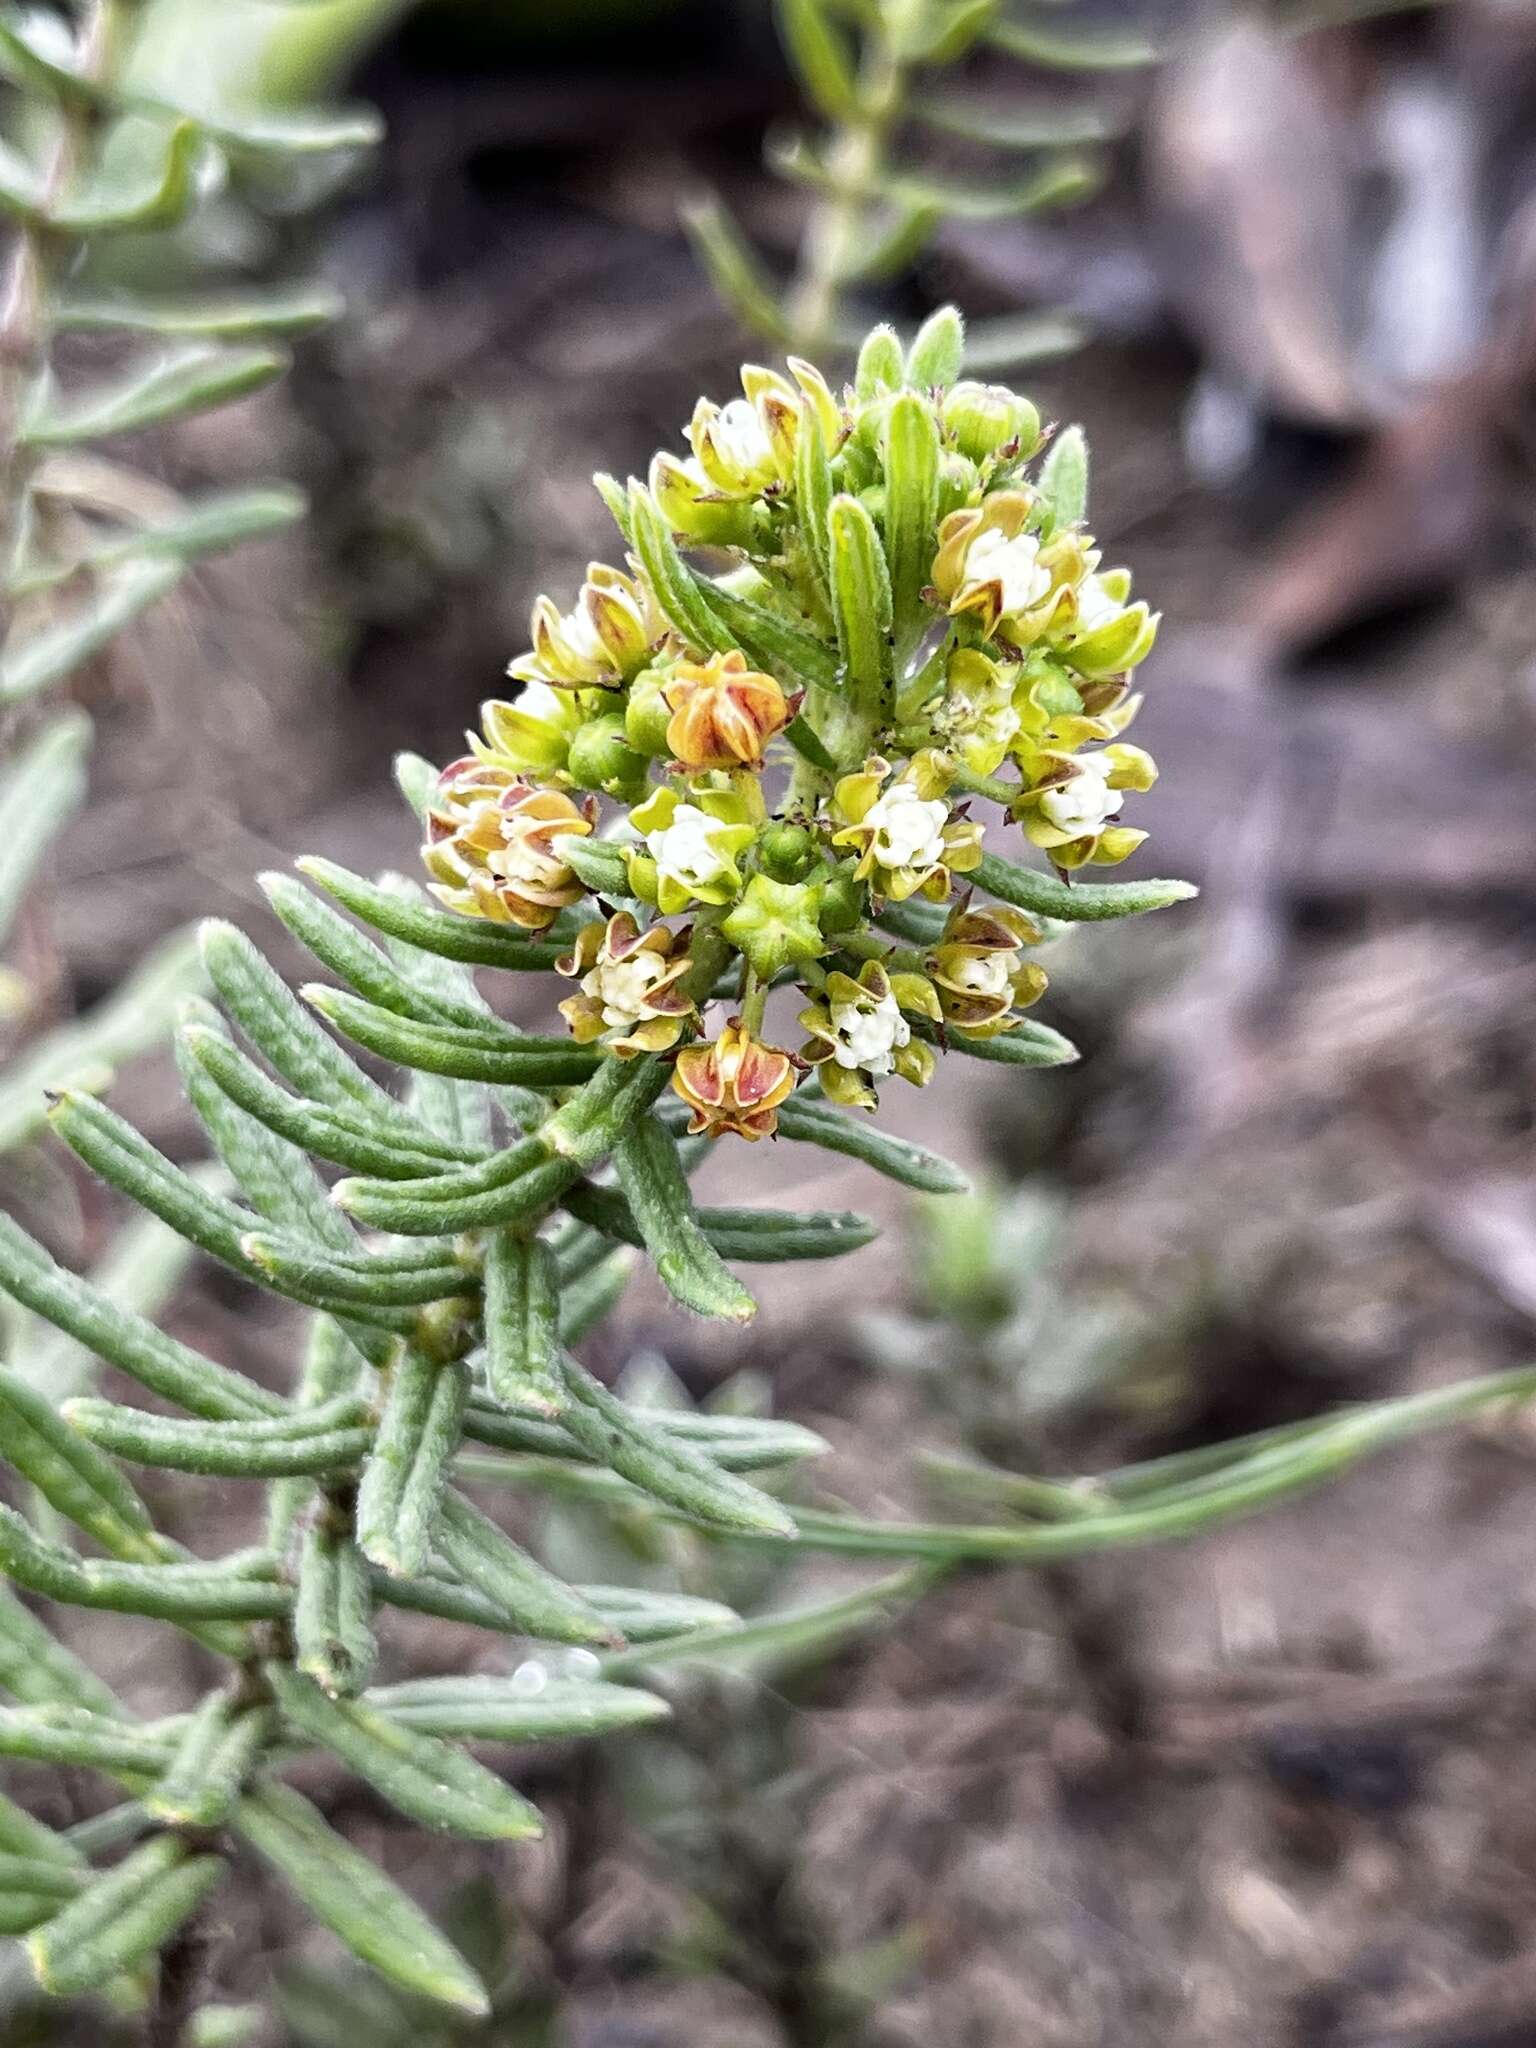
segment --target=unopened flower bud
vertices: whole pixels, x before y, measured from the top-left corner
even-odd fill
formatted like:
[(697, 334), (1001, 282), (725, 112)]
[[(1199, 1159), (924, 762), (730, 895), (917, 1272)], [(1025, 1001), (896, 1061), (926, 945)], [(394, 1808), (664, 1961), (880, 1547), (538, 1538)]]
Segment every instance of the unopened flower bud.
[(768, 826), (758, 840), (758, 856), (763, 870), (778, 881), (791, 882), (802, 880), (817, 857), (817, 846), (812, 834), (801, 825), (784, 822)]
[(646, 760), (627, 743), (625, 717), (617, 712), (589, 720), (572, 737), (566, 763), (567, 773), (578, 787), (601, 792), (623, 801), (633, 801), (644, 792)]
[(641, 673), (631, 686), (624, 714), (625, 736), (630, 746), (643, 756), (654, 759), (668, 755), (667, 730), (672, 715), (662, 694), (666, 676), (653, 668)]
[(751, 878), (739, 900), (720, 925), (725, 937), (742, 953), (760, 980), (769, 981), (785, 966), (803, 963), (820, 955), (827, 947), (817, 918), (819, 890), (810, 884), (780, 882), (760, 873)]
[(981, 463), (1012, 443), (1018, 457), (1027, 458), (1039, 443), (1040, 416), (1032, 404), (1003, 387), (967, 381), (956, 384), (943, 400), (942, 423), (960, 454)]

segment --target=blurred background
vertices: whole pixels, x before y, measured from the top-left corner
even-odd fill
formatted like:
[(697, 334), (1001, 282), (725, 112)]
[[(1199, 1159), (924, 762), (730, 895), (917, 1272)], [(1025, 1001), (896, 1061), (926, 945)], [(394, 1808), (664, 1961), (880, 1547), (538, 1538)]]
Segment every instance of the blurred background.
[[(1292, 8), (1098, 13), (1056, 1), (920, 75), (893, 157), (921, 192), (969, 193), (844, 293), (821, 353), (878, 316), (903, 328), (953, 298), (985, 339), (986, 364), (1091, 438), (1093, 530), (1165, 617), (1138, 734), (1164, 771), (1135, 817), (1153, 836), (1129, 870), (1198, 880), (1200, 904), (1054, 944), (1043, 1016), (1079, 1041), (1079, 1066), (1033, 1076), (951, 1060), (928, 1092), (887, 1091), (890, 1122), (976, 1168), (978, 1197), (939, 1209), (792, 1148), (750, 1164), (765, 1197), (879, 1209), (884, 1236), (853, 1259), (767, 1283), (755, 1331), (723, 1338), (637, 1288), (592, 1355), (631, 1387), (774, 1407), (824, 1428), (838, 1449), (817, 1485), (874, 1513), (932, 1508), (894, 1449), (929, 1444), (1056, 1472), (1176, 1449), (1528, 1359), (1536, 1293), (1536, 9), (1520, 0), (1301, 0)], [(1479, 2048), (1536, 2041), (1536, 1750), (1532, 1749), (1531, 1434), (1507, 1418), (1371, 1466), (1316, 1500), (1192, 1543), (1034, 1574), (951, 1576), (884, 1630), (857, 1630), (680, 1686), (671, 1730), (535, 1762), (553, 1837), (533, 1852), (434, 1848), (410, 1881), (437, 1889), (465, 1952), (497, 1960), (498, 2017), (457, 2031), (303, 1951), (274, 1907), (220, 1943), (212, 1963), (233, 2042), (490, 2041), (526, 2048), (1143, 2048), (1153, 2043)], [(388, 777), (398, 747), (444, 760), (525, 639), (534, 595), (566, 595), (615, 542), (589, 477), (676, 446), (697, 392), (730, 397), (740, 361), (779, 353), (723, 303), (678, 210), (691, 204), (720, 267), (722, 204), (773, 281), (797, 266), (827, 126), (765, 0), (144, 0), (142, 62), (242, 104), (367, 100), (385, 117), (383, 147), (344, 183), (232, 195), (156, 258), (183, 280), (306, 271), (341, 290), (347, 317), (299, 344), (292, 377), (216, 417), (145, 442), (145, 465), (178, 483), (287, 474), (311, 494), (311, 519), (201, 571), (71, 687), (97, 724), (91, 800), (59, 844), (20, 950), (42, 1000), (26, 1029), (98, 1002), (158, 940), (200, 915), (234, 917), (286, 956), (253, 875), (311, 851), (368, 871), (413, 863), (413, 832)], [(763, 1563), (557, 1505), (541, 1531), (557, 1566), (715, 1591), (750, 1610), (838, 1588), (826, 1561), (780, 1584)], [(180, 1280), (171, 1326), (260, 1376), (282, 1376), (292, 1331), (229, 1277), (200, 1265)], [(32, 1148), (5, 1160), (5, 1194), (85, 1264), (115, 1224), (105, 1197)], [(128, 1068), (113, 1100), (178, 1158), (198, 1154), (166, 1057)], [(112, 2040), (113, 2019), (36, 2011), (11, 1983), (0, 2040)], [(372, 1806), (347, 1821), (398, 1868), (414, 1853)], [(485, 1652), (444, 1623), (422, 1660), (441, 1670)], [(42, 1793), (79, 1818), (94, 1794), (62, 1773)], [(704, 1185), (741, 1191), (739, 1157), (718, 1158)], [(96, 1618), (93, 1660), (120, 1654)]]

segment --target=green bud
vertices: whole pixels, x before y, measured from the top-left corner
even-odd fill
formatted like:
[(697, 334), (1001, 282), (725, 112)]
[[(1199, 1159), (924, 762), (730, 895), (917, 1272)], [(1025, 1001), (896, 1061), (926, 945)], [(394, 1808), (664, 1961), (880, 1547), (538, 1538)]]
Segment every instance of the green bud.
[(860, 402), (866, 402), (882, 391), (894, 391), (902, 387), (905, 373), (903, 354), (898, 337), (889, 325), (881, 325), (873, 329), (863, 342), (859, 353), (855, 377), (855, 393)]
[(648, 758), (659, 758), (668, 754), (667, 729), (671, 715), (662, 695), (664, 676), (655, 669), (646, 669), (637, 676), (631, 686), (623, 721), (626, 741), (637, 753)]
[(573, 737), (567, 759), (567, 771), (578, 787), (602, 792), (619, 800), (632, 801), (644, 792), (646, 760), (627, 743), (625, 717), (615, 712), (589, 721)]
[(856, 879), (851, 866), (839, 869), (820, 889), (820, 921), (822, 932), (829, 934), (843, 933), (856, 928), (864, 919), (866, 907), (864, 886)]
[(950, 304), (936, 310), (923, 325), (914, 340), (905, 365), (906, 383), (919, 390), (944, 388), (955, 383), (961, 371), (964, 348), (964, 324), (958, 309)]
[(968, 381), (955, 385), (943, 401), (942, 416), (945, 429), (961, 454), (981, 463), (1011, 443), (1017, 443), (1017, 456), (1027, 458), (1039, 443), (1040, 417), (1034, 405), (1003, 387)]
[(940, 461), (938, 499), (936, 518), (939, 522), (951, 512), (980, 499), (980, 477), (975, 465), (962, 454), (946, 453)]
[(769, 980), (785, 966), (805, 962), (823, 953), (826, 944), (818, 918), (820, 887), (801, 883), (783, 883), (762, 874), (754, 875), (720, 927), (729, 941), (744, 955), (760, 980)]
[(766, 827), (758, 842), (758, 855), (763, 870), (777, 881), (791, 883), (803, 880), (817, 855), (816, 841), (803, 826), (780, 822)]

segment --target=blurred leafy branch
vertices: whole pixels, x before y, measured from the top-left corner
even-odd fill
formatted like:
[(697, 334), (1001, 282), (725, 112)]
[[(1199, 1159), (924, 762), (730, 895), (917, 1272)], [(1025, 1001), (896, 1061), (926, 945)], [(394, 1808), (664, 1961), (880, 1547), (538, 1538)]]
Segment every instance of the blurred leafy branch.
[[(140, 10), (135, 0), (90, 0), (69, 20), (36, 6), (0, 8), (0, 71), (7, 97), (0, 145), (0, 208), (13, 230), (0, 298), (0, 571), (4, 589), (0, 703), (0, 944), (15, 930), (29, 888), (84, 795), (91, 722), (75, 707), (38, 719), (36, 704), (104, 651), (142, 613), (168, 595), (198, 561), (292, 522), (304, 510), (303, 494), (281, 482), (188, 495), (115, 451), (140, 432), (216, 410), (275, 380), (288, 365), (287, 341), (334, 317), (339, 307), (326, 287), (250, 285), (168, 294), (156, 286), (182, 236), (243, 179), (279, 180), (348, 162), (377, 138), (377, 121), (367, 112), (214, 117), (181, 100), (171, 85), (134, 83), (130, 66)], [(101, 1087), (115, 1064), (157, 1040), (199, 973), (191, 940), (179, 934), (155, 952), (125, 985), (89, 1016), (33, 1038), (0, 1078), (0, 1153), (25, 1142), (42, 1124), (46, 1087)], [(34, 1003), (24, 978), (13, 973), (0, 984), (0, 1021), (21, 1030)]]
[[(1086, 28), (1072, 21), (1070, 8), (1038, 4), (1007, 14), (998, 0), (775, 0), (782, 42), (808, 105), (825, 123), (821, 135), (770, 138), (769, 168), (812, 194), (793, 274), (781, 291), (718, 196), (707, 192), (684, 205), (684, 223), (720, 295), (748, 330), (786, 349), (814, 356), (855, 345), (864, 324), (850, 303), (853, 293), (906, 273), (945, 220), (997, 221), (1078, 202), (1098, 189), (1104, 171), (1097, 149), (1116, 132), (1114, 119), (1089, 102), (996, 106), (944, 81), (974, 52), (986, 46), (1059, 74), (1128, 70), (1151, 62), (1156, 52), (1139, 34)], [(1077, 325), (1058, 315), (976, 322), (969, 329), (966, 359), (973, 373), (1004, 373), (1077, 344)], [(1005, 179), (947, 175), (912, 160), (913, 131), (1025, 165)]]

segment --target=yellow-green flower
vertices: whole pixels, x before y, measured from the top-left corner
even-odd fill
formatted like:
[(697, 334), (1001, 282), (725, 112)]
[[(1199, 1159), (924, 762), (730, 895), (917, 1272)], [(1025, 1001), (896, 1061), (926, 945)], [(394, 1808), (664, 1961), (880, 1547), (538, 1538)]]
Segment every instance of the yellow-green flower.
[(795, 1062), (784, 1050), (760, 1042), (744, 1029), (739, 1018), (731, 1020), (712, 1043), (686, 1047), (678, 1054), (672, 1080), (673, 1089), (692, 1111), (690, 1132), (715, 1137), (729, 1132), (754, 1142), (777, 1131), (777, 1109), (797, 1085)]
[(941, 522), (932, 576), (934, 586), (952, 615), (974, 614), (987, 635), (1000, 635), (1012, 646), (1026, 646), (1070, 615), (1074, 588), (1086, 570), (1082, 537), (1069, 528), (1046, 541), (1029, 528), (1035, 506), (1027, 492), (1000, 490), (978, 505), (953, 511)]
[(879, 960), (863, 964), (856, 978), (836, 970), (828, 975), (820, 999), (801, 1012), (798, 1020), (810, 1036), (799, 1057), (819, 1069), (823, 1093), (843, 1106), (877, 1106), (873, 1083), (895, 1075), (923, 1087), (931, 1077), (936, 1063), (931, 1047), (915, 1039), (905, 1009), (937, 1019), (941, 1013), (936, 994), (925, 976), (907, 973), (890, 974)]
[(1123, 791), (1150, 789), (1157, 776), (1151, 757), (1135, 746), (1115, 744), (1084, 755), (1041, 757), (1049, 763), (1045, 776), (1026, 795), (1023, 823), (1030, 841), (1048, 851), (1055, 866), (1066, 870), (1091, 863), (1108, 865), (1122, 861), (1145, 840), (1146, 833), (1112, 824), (1123, 804)]
[(632, 915), (621, 911), (603, 925), (592, 923), (582, 927), (571, 954), (557, 962), (557, 972), (580, 981), (580, 992), (558, 1005), (578, 1043), (603, 1040), (620, 1058), (665, 1051), (674, 1046), (698, 1010), (680, 986), (693, 965), (688, 950), (689, 933), (657, 923), (642, 931)]
[(580, 694), (537, 681), (526, 683), (514, 701), (490, 700), (480, 707), (483, 736), (468, 734), (471, 750), (485, 763), (510, 770), (515, 774), (545, 780), (557, 777), (564, 768), (572, 739), (588, 716)]
[(593, 829), (594, 811), (578, 808), (562, 791), (532, 787), (506, 770), (470, 756), (443, 770), (427, 812), (423, 860), (434, 878), (433, 891), (450, 909), (535, 931), (549, 925), (561, 908), (579, 901), (585, 888), (560, 855), (561, 839), (572, 834), (586, 836)]
[(667, 630), (645, 582), (599, 563), (592, 563), (573, 610), (563, 615), (546, 595), (537, 598), (531, 618), (532, 651), (511, 663), (509, 673), (520, 680), (545, 682), (568, 688), (615, 687), (642, 669)]
[(1097, 678), (1126, 673), (1146, 658), (1155, 642), (1159, 619), (1144, 602), (1130, 603), (1131, 575), (1126, 569), (1097, 572), (1097, 553), (1088, 555), (1089, 568), (1074, 592), (1071, 612), (1064, 622), (1064, 629), (1053, 636), (1053, 643), (1078, 675)]
[(954, 814), (944, 796), (945, 778), (934, 756), (920, 753), (893, 779), (888, 763), (873, 756), (862, 771), (840, 778), (833, 791), (832, 812), (843, 828), (833, 833), (833, 846), (848, 845), (858, 849), (857, 879), (869, 881), (874, 893), (901, 901), (919, 893), (938, 901), (948, 894), (952, 874), (972, 871), (982, 858), (982, 825)]
[(664, 784), (630, 814), (630, 822), (644, 837), (644, 852), (631, 848), (627, 854), (631, 887), (642, 900), (655, 903), (664, 915), (672, 915), (693, 903), (724, 905), (735, 897), (742, 883), (737, 858), (754, 839), (756, 828), (743, 798), (735, 791), (702, 790), (683, 794)]
[(1037, 1001), (1047, 986), (1047, 976), (1039, 964), (1021, 959), (1021, 948), (1041, 942), (1042, 928), (1016, 908), (991, 906), (956, 908), (927, 964), (946, 1026), (972, 1037), (990, 1037), (1006, 1031), (1017, 1021), (1017, 1013)]

